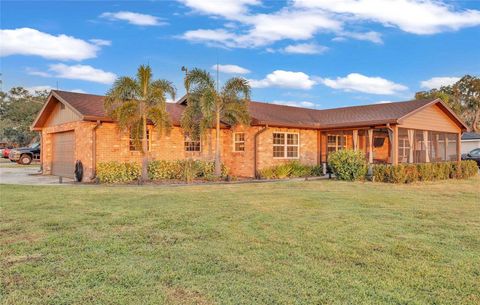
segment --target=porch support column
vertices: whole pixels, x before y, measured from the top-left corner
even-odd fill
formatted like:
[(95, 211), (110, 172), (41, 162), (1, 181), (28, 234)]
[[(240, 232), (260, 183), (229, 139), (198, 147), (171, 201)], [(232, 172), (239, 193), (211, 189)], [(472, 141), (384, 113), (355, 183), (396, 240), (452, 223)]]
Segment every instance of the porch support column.
[(457, 133), (457, 161), (461, 161), (461, 132), (459, 133)]
[(408, 132), (409, 150), (409, 157), (408, 161), (409, 163), (413, 163), (414, 161), (414, 130), (412, 129), (408, 129), (407, 134)]
[(423, 140), (425, 148), (425, 161), (426, 163), (430, 163), (429, 151), (428, 136), (428, 131), (424, 130), (423, 133)]
[(359, 130), (355, 129), (353, 131), (353, 148), (356, 152), (358, 149), (358, 141), (359, 143), (358, 135), (358, 131)]
[(368, 129), (369, 147), (369, 159), (368, 161), (371, 165), (373, 162), (373, 129), (371, 128), (372, 129)]
[(394, 165), (398, 165), (398, 141), (399, 143), (398, 134), (398, 127), (396, 124), (392, 129), (393, 133), (393, 137), (392, 148), (392, 164)]

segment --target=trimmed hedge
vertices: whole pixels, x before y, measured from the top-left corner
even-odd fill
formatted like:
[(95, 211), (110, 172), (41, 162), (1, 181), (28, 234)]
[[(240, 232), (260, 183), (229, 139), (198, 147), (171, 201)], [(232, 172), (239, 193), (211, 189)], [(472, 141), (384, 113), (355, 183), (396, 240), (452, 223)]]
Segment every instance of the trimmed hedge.
[(121, 183), (130, 182), (138, 179), (141, 175), (141, 168), (139, 164), (133, 162), (129, 163), (122, 163), (115, 161), (109, 162), (103, 162), (98, 164), (96, 169), (96, 173), (97, 177), (101, 183)]
[(356, 151), (349, 149), (343, 149), (329, 154), (328, 159), (328, 163), (330, 168), (332, 172), (338, 180), (354, 181), (364, 179), (368, 169), (367, 165), (367, 161), (364, 153), (360, 151)]
[(396, 183), (410, 183), (420, 181), (431, 181), (451, 179), (466, 179), (477, 175), (478, 169), (476, 162), (469, 159), (468, 161), (414, 164), (386, 165), (377, 165), (373, 166), (373, 180), (377, 182)]
[[(196, 178), (203, 178), (209, 180), (215, 179), (214, 171), (215, 167), (214, 162), (210, 162), (197, 160), (188, 159), (186, 160), (174, 160), (170, 161), (164, 160), (159, 160), (151, 161), (148, 166), (148, 175), (151, 180), (164, 180), (171, 179), (182, 180), (188, 182), (190, 182)], [(222, 164), (222, 170), (221, 177), (226, 177), (228, 174), (228, 169)]]
[(261, 179), (280, 179), (301, 177), (316, 176), (322, 176), (322, 166), (316, 166), (304, 165), (297, 161), (290, 162), (279, 165), (264, 168), (258, 171), (258, 173)]
[[(160, 160), (153, 161), (148, 164), (148, 175), (150, 180), (181, 180), (186, 182), (190, 182), (197, 178), (212, 180), (216, 179), (214, 172), (214, 162), (210, 162), (188, 159), (186, 160), (176, 160), (172, 161)], [(137, 180), (141, 177), (141, 166), (136, 163), (122, 163), (113, 161), (107, 162), (99, 163), (97, 167), (97, 177), (100, 183), (125, 183)], [(222, 172), (221, 177), (224, 178), (228, 175), (228, 169), (222, 165)]]

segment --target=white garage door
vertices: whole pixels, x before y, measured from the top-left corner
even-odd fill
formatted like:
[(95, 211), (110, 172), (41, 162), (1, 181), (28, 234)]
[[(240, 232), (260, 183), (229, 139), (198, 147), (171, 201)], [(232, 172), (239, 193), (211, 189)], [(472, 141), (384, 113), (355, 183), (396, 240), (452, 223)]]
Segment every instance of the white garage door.
[(71, 178), (74, 178), (75, 156), (75, 137), (73, 131), (58, 133), (53, 135), (53, 147), (52, 170), (52, 174), (54, 175)]

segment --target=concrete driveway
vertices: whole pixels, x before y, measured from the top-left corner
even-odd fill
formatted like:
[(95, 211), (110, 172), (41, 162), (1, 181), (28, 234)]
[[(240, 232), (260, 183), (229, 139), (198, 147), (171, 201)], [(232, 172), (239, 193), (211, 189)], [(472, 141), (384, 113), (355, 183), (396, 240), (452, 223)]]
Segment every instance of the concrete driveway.
[(72, 179), (63, 178), (63, 182), (64, 183), (60, 184), (58, 177), (54, 176), (44, 176), (39, 173), (40, 167), (39, 165), (31, 165), (25, 166), (10, 162), (7, 159), (7, 162), (0, 162), (0, 184), (11, 184), (30, 185), (67, 185), (73, 183)]

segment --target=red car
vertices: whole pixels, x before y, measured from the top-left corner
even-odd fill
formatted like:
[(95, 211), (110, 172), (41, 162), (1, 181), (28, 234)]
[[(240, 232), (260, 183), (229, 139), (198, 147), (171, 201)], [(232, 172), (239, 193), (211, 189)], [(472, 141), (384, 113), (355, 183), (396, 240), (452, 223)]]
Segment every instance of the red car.
[(1, 157), (4, 158), (9, 158), (9, 154), (12, 148), (10, 147), (8, 148), (4, 148), (0, 150), (1, 152)]

